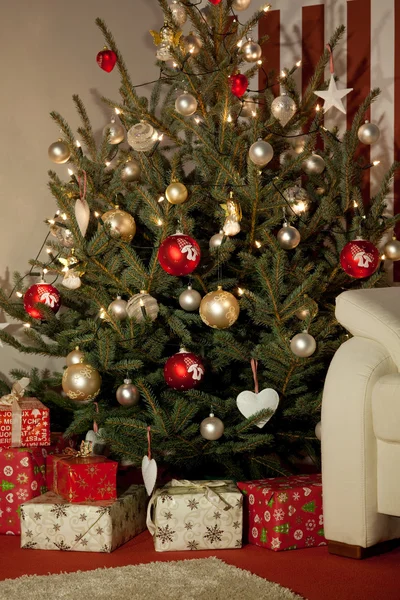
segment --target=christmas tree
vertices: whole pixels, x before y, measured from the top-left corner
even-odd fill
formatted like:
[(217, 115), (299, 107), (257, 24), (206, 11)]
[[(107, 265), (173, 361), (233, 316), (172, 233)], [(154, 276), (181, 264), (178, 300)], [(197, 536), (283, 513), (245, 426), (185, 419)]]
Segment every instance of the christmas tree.
[[(31, 373), (31, 393), (61, 410), (51, 413), (64, 422), (68, 433), (86, 434), (95, 419), (112, 454), (138, 466), (147, 450), (147, 434), (150, 427), (153, 458), (180, 474), (198, 478), (209, 475), (257, 478), (290, 472), (299, 457), (310, 456), (318, 463), (319, 442), (313, 431), (319, 419), (324, 376), (333, 354), (347, 336), (334, 318), (335, 297), (345, 289), (380, 285), (385, 275), (377, 245), (382, 245), (398, 219), (387, 214), (385, 201), (397, 165), (393, 165), (367, 207), (362, 202), (363, 171), (374, 166), (364, 160), (360, 146), (378, 141), (378, 126), (364, 123), (366, 112), (380, 92), (374, 89), (359, 108), (351, 128), (342, 135), (324, 126), (324, 110), (343, 110), (342, 98), (348, 93), (332, 76), (327, 82), (324, 75), (345, 28), (335, 31), (302, 98), (296, 88), (294, 74), (300, 63), (279, 73), (269, 73), (263, 90), (250, 82), (267, 66), (262, 55), (268, 41), (251, 38), (261, 18), (268, 18), (268, 5), (261, 8), (245, 23), (238, 17), (251, 1), (212, 0), (201, 10), (196, 2), (159, 0), (161, 31), (152, 32), (160, 74), (149, 98), (140, 94), (143, 82), (134, 82), (105, 22), (96, 20), (108, 47), (98, 55), (98, 64), (106, 71), (120, 71), (120, 100), (103, 98), (113, 115), (98, 146), (86, 110), (78, 96), (73, 96), (82, 124), (75, 134), (60, 114), (51, 113), (63, 137), (49, 148), (50, 159), (58, 163), (68, 162), (71, 178), (66, 182), (50, 170), (50, 188), (56, 203), (54, 218), (48, 221), (47, 250), (31, 261), (30, 276), (43, 272), (52, 283), (36, 283), (16, 273), (13, 295), (0, 294), (2, 310), (25, 324), (26, 344), (0, 330), (0, 339), (23, 352), (68, 358), (66, 372), (44, 377), (37, 371)], [(392, 259), (400, 258), (396, 241), (387, 245)], [(282, 94), (274, 99), (272, 87), (280, 83)], [(15, 370), (15, 378), (27, 375)]]

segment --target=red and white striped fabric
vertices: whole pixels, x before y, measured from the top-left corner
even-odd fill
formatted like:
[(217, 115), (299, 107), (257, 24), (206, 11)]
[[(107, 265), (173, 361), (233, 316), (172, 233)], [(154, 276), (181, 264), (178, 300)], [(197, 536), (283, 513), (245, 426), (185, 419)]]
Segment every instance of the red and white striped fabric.
[[(379, 165), (365, 172), (363, 195), (366, 203), (375, 192), (382, 176), (394, 159), (400, 160), (400, 0), (281, 0), (275, 5), (280, 8), (275, 11), (273, 0), (271, 9), (260, 22), (260, 36), (267, 34), (270, 38), (264, 50), (267, 71), (272, 70), (278, 72), (286, 67), (291, 68), (298, 60), (302, 59), (302, 68), (297, 71), (299, 89), (305, 89), (329, 38), (337, 26), (343, 23), (346, 27), (345, 38), (335, 52), (335, 74), (339, 79), (338, 86), (355, 88), (347, 97), (347, 116), (333, 109), (326, 116), (326, 127), (337, 125), (343, 130), (350, 125), (361, 102), (372, 88), (380, 87), (383, 93), (365, 117), (378, 124), (381, 130), (381, 137), (378, 143), (370, 147), (363, 147), (362, 151), (367, 161), (381, 160)], [(387, 200), (390, 211), (400, 212), (400, 174), (395, 179), (392, 196)], [(394, 263), (394, 281), (400, 281), (400, 263)], [(260, 88), (264, 87), (265, 81), (261, 73)]]

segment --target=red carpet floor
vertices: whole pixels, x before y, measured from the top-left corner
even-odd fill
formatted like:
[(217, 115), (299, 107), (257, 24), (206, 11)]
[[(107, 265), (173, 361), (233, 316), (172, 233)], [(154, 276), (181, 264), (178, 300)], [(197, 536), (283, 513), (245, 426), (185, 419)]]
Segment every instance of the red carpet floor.
[(0, 579), (16, 578), (24, 574), (46, 575), (50, 573), (69, 572), (158, 561), (179, 560), (190, 558), (204, 558), (208, 556), (216, 556), (228, 563), (250, 571), (264, 578), (290, 588), (309, 600), (400, 600), (400, 585), (398, 577), (400, 561), (400, 548), (384, 555), (361, 561), (342, 558), (329, 555), (326, 547), (314, 548), (276, 553), (268, 550), (249, 545), (240, 550), (205, 552), (176, 552), (154, 553), (151, 535), (146, 532), (110, 554), (30, 550), (19, 549), (20, 537), (0, 536)]

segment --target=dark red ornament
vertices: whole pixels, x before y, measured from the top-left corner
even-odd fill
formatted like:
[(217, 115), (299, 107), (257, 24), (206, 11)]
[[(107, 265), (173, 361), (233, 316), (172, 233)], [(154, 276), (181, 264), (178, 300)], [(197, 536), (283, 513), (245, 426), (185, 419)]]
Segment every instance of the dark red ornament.
[(166, 238), (160, 246), (158, 253), (158, 259), (161, 266), (165, 271), (171, 275), (178, 276), (182, 276), (187, 275), (193, 272), (199, 264), (201, 256), (199, 245), (194, 239), (189, 236), (179, 233)]
[(216, 5), (220, 4), (222, 0), (209, 0), (210, 3), (214, 5)]
[(109, 73), (113, 70), (117, 61), (117, 56), (115, 52), (106, 48), (97, 54), (96, 60), (99, 66), (105, 71)]
[(239, 98), (243, 96), (246, 92), (248, 88), (249, 83), (247, 78), (245, 75), (238, 73), (239, 74), (229, 76), (229, 79), (231, 91), (235, 96)]
[(164, 375), (165, 381), (169, 387), (178, 390), (187, 390), (196, 388), (201, 382), (204, 376), (205, 371), (204, 366), (200, 358), (194, 354), (183, 349), (181, 351), (168, 359), (164, 368)]
[(61, 305), (61, 300), (59, 292), (55, 287), (50, 284), (42, 282), (41, 283), (35, 284), (28, 288), (24, 296), (24, 307), (27, 313), (34, 319), (41, 319), (45, 318), (43, 314), (34, 304), (40, 303), (46, 305), (55, 313), (57, 313)]
[(380, 256), (379, 251), (374, 244), (366, 240), (361, 239), (357, 239), (346, 244), (340, 254), (340, 262), (343, 269), (348, 275), (359, 279), (371, 276), (378, 268), (380, 263)]

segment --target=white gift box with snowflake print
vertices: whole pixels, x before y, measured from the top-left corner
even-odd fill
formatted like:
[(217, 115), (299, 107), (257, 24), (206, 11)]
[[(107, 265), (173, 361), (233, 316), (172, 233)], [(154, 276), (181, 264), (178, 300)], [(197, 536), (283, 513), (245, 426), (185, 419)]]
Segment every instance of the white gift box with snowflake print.
[(165, 551), (227, 549), (237, 549), (242, 547), (242, 523), (243, 503), (241, 493), (232, 481), (180, 481), (174, 480), (162, 489), (156, 491), (151, 500), (148, 509), (147, 525), (154, 538), (155, 550), (161, 552)]

